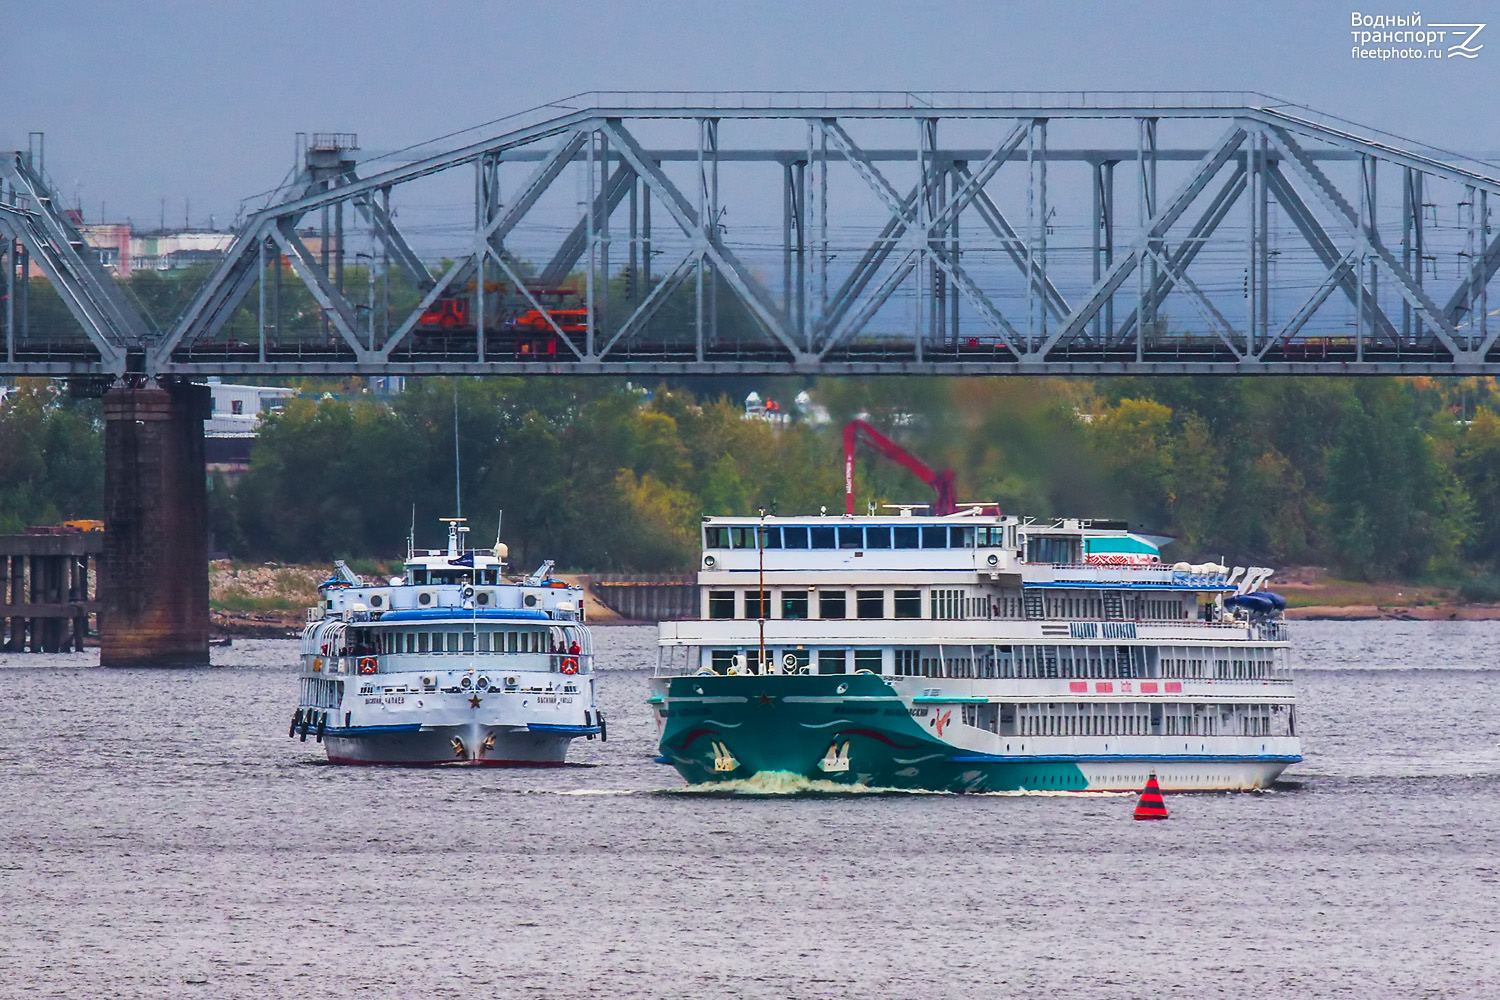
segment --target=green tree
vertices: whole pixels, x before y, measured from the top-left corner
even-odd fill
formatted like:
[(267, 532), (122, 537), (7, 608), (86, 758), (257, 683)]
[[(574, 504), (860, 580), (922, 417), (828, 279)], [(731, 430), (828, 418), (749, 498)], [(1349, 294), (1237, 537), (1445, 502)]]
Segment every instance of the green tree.
[(32, 524), (54, 524), (64, 520), (103, 517), (103, 446), (97, 402), (69, 398), (59, 383), (24, 379), (0, 404), (0, 532), (17, 532)]
[(1412, 396), (1395, 381), (1361, 383), (1347, 402), (1329, 460), (1329, 502), (1334, 562), (1367, 577), (1417, 576), (1437, 562), (1450, 559), (1469, 534), (1470, 503), (1461, 485), (1435, 458), (1431, 444), (1414, 420)]

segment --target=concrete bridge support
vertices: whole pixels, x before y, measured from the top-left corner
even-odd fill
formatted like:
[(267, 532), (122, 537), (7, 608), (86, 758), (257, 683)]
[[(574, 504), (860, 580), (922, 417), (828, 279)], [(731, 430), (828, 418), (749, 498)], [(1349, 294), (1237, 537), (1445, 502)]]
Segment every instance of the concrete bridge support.
[(114, 387), (105, 394), (105, 541), (101, 572), (101, 665), (112, 667), (207, 665), (209, 631), (207, 548), (207, 498), (204, 465), (204, 421), (209, 414), (210, 396), (206, 387), (174, 382), (161, 388)]

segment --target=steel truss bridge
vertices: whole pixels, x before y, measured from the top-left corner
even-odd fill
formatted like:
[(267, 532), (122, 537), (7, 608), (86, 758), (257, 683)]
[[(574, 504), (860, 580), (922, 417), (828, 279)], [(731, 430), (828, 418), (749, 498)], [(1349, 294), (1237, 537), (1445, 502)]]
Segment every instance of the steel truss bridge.
[[(1487, 198), (1500, 192), (1500, 168), (1254, 93), (906, 93), (580, 94), (426, 146), (361, 160), (354, 136), (315, 134), (289, 183), (268, 195), (177, 315), (149, 315), (57, 203), (37, 156), (17, 152), (0, 164), (5, 375), (148, 377), (570, 373), (1073, 374), (1500, 373), (1499, 324), (1490, 314), (1487, 291), (1500, 260)], [(41, 320), (34, 275), (46, 277), (72, 321)], [(581, 303), (569, 322), (556, 309), (556, 289), (568, 287)], [(463, 318), (446, 329), (431, 324), (441, 310)]]

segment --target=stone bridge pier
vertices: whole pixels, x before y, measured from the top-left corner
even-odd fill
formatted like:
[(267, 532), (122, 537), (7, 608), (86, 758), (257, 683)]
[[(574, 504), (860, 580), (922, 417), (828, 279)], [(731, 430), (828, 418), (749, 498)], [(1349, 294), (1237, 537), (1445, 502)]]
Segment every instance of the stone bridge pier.
[(209, 630), (207, 497), (204, 457), (204, 421), (211, 411), (210, 392), (206, 386), (174, 381), (158, 387), (117, 386), (105, 392), (105, 538), (100, 570), (100, 662), (108, 667), (207, 665)]

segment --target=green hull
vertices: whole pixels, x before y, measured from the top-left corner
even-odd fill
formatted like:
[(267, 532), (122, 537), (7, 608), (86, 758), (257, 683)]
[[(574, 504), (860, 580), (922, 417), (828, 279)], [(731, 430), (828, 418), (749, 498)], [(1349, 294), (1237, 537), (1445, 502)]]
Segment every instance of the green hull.
[(889, 684), (874, 674), (845, 675), (687, 676), (667, 679), (661, 707), (664, 711), (660, 755), (691, 784), (748, 780), (759, 774), (796, 775), (810, 781), (881, 788), (942, 791), (1083, 790), (1089, 782), (1073, 761), (987, 756), (952, 746), (938, 738), (931, 719), (917, 720)]

